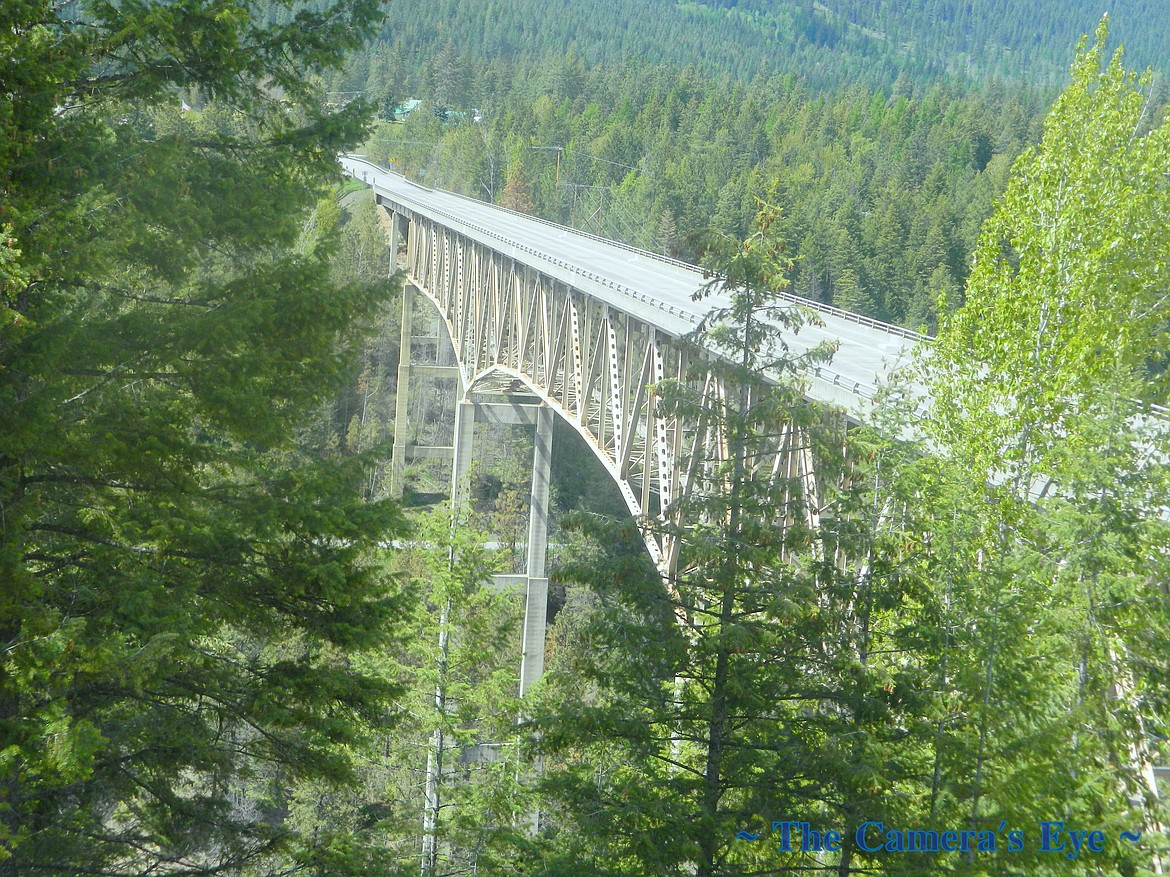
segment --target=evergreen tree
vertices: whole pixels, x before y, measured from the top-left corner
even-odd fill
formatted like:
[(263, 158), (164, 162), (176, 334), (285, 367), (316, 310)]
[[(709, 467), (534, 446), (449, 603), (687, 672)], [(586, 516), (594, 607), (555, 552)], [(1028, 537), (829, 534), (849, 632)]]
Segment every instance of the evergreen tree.
[(495, 588), (489, 579), (504, 560), (484, 547), (486, 533), (463, 522), (456, 528), (447, 514), (432, 518), (420, 531), (427, 547), (423, 551), (428, 590), (425, 609), (415, 621), (421, 628), (414, 640), (420, 661), (413, 701), (429, 738), (426, 750), (425, 790), (420, 822), (423, 854), (422, 873), (428, 877), (466, 873), (499, 873), (507, 858), (501, 851), (506, 839), (518, 833), (513, 818), (523, 806), (519, 779), (520, 761), (516, 731), (519, 699), (515, 656), (519, 654), (520, 597), (513, 590)]
[[(362, 134), (362, 105), (328, 114), (313, 84), (371, 33), (380, 16), (374, 0), (346, 0), (313, 9), (213, 3), (84, 3), (69, 7), (35, 1), (6, 5), (0, 15), (0, 87), (8, 97), (0, 114), (0, 187), (4, 230), (0, 268), (0, 867), (1, 874), (256, 872), (279, 866), (329, 874), (380, 873), (358, 825), (304, 834), (283, 818), (294, 780), (346, 784), (362, 729), (384, 724), (395, 685), (355, 661), (393, 638), (405, 599), (371, 554), (371, 546), (402, 529), (395, 506), (361, 501), (363, 460), (332, 460), (294, 437), (337, 388), (368, 320), (392, 292), (389, 281), (335, 284), (330, 279), (334, 216), (325, 182), (337, 176), (335, 157)], [(316, 222), (305, 222), (323, 195)]]
[[(595, 593), (595, 607), (572, 627), (564, 665), (550, 664), (551, 718), (542, 724), (551, 819), (558, 832), (544, 860), (544, 873), (733, 875), (781, 872), (788, 867), (849, 874), (865, 869), (849, 843), (825, 857), (736, 840), (740, 830), (770, 831), (771, 820), (792, 818), (854, 829), (863, 819), (913, 811), (883, 796), (922, 769), (924, 727), (916, 719), (930, 662), (913, 655), (929, 645), (899, 618), (930, 600), (900, 573), (895, 521), (911, 501), (907, 495), (882, 495), (874, 513), (864, 514), (860, 495), (842, 477), (843, 430), (802, 399), (802, 360), (789, 356), (782, 337), (805, 319), (777, 299), (791, 265), (775, 239), (775, 210), (762, 209), (757, 231), (746, 243), (720, 247), (711, 289), (728, 297), (703, 323), (699, 336), (714, 356), (703, 358), (687, 385), (659, 385), (664, 405), (700, 425), (690, 496), (666, 511), (672, 528), (683, 540), (679, 574), (664, 585), (637, 550), (639, 536), (632, 527), (618, 535), (590, 524), (601, 544), (565, 572)], [(696, 392), (716, 378), (727, 395)], [(820, 463), (816, 475), (795, 462), (800, 455)]]

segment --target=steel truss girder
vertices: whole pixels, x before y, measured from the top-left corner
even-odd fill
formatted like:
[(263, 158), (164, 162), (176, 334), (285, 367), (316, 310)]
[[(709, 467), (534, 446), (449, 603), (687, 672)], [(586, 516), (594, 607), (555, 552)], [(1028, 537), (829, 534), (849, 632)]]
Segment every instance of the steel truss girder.
[[(679, 560), (678, 507), (698, 485), (712, 486), (727, 455), (727, 441), (717, 419), (699, 416), (693, 421), (661, 412), (655, 387), (667, 378), (690, 383), (701, 399), (700, 410), (711, 410), (728, 399), (730, 390), (711, 374), (699, 384), (689, 376), (689, 352), (666, 332), (527, 265), (519, 255), (493, 249), (425, 216), (408, 212), (407, 280), (435, 306), (450, 337), (465, 399), (481, 380), (503, 376), (519, 380), (583, 437), (620, 490), (631, 515), (647, 524), (642, 528), (648, 551), (666, 580), (672, 580)], [(779, 433), (773, 454), (753, 461), (753, 470), (784, 485), (801, 484), (805, 495), (796, 505), (814, 526), (819, 502), (813, 459), (799, 430), (790, 426)], [(795, 497), (777, 496), (782, 503)]]

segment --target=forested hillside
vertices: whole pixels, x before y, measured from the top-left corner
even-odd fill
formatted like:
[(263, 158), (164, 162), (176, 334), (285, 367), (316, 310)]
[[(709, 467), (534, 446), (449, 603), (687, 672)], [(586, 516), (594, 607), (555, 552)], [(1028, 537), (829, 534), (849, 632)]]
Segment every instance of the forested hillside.
[[(705, 236), (749, 234), (754, 197), (766, 193), (783, 211), (782, 225), (797, 261), (793, 285), (799, 294), (889, 321), (934, 331), (940, 311), (960, 305), (975, 238), (1017, 154), (1037, 138), (1040, 118), (1065, 77), (1076, 40), (1095, 26), (1101, 10), (1084, 2), (1024, 6), (999, 2), (905, 4), (745, 2), (629, 3), (413, 3), (399, 4), (378, 41), (329, 82), (338, 102), (362, 94), (380, 109), (384, 123), (367, 145), (369, 154), (423, 182), (520, 209), (648, 249), (696, 261)], [(1162, 64), (1170, 44), (1150, 5), (1133, 0), (1116, 4), (1112, 39), (1126, 42), (1127, 61)], [(423, 101), (409, 116), (392, 112), (409, 97)], [(1157, 78), (1151, 106), (1159, 107), (1164, 88)]]
[[(1091, 32), (1104, 12), (1110, 13), (1112, 39), (1129, 47), (1132, 65), (1166, 70), (1170, 57), (1170, 33), (1155, 24), (1166, 10), (1159, 0), (1047, 0), (1024, 3), (1013, 0), (921, 0), (909, 2), (862, 0), (558, 0), (492, 0), (398, 0), (380, 38), (369, 51), (375, 77), (383, 75), (406, 90), (461, 106), (487, 103), (512, 64), (523, 68), (573, 52), (588, 65), (622, 65), (629, 62), (695, 67), (708, 75), (728, 74), (740, 80), (771, 72), (796, 73), (818, 89), (861, 81), (871, 85), (891, 85), (901, 73), (920, 84), (949, 77), (964, 82), (1003, 79), (1049, 85), (1067, 81), (1067, 65), (1080, 35)], [(359, 58), (342, 90), (365, 89), (363, 60)], [(463, 80), (448, 94), (441, 94), (441, 84), (454, 69)]]
[[(797, 293), (894, 322), (934, 328), (941, 299), (947, 308), (959, 304), (973, 244), (1016, 155), (1037, 136), (1045, 95), (1029, 89), (871, 89), (861, 85), (820, 96), (789, 76), (760, 77), (744, 84), (725, 79), (705, 79), (693, 70), (637, 67), (585, 69), (578, 59), (568, 58), (508, 91), (498, 114), (486, 109), (482, 121), (438, 119), (427, 101), (403, 123), (384, 123), (366, 146), (372, 159), (392, 162), (409, 175), (428, 183), (531, 212), (606, 236), (693, 261), (711, 233), (743, 237), (751, 230), (755, 196), (765, 194), (783, 210), (779, 223), (797, 260), (793, 281)], [(563, 147), (558, 165), (552, 146)]]

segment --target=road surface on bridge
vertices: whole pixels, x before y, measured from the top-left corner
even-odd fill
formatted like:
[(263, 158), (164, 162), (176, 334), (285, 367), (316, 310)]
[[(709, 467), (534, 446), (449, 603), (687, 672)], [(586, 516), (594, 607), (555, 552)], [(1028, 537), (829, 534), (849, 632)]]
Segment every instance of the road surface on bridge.
[[(696, 302), (692, 296), (708, 282), (702, 269), (463, 196), (423, 186), (357, 157), (345, 156), (339, 160), (348, 173), (374, 187), (384, 198), (442, 223), (559, 280), (575, 274), (577, 288), (676, 337), (688, 334), (711, 308), (729, 304), (727, 295), (713, 295)], [(793, 296), (787, 298), (815, 312), (824, 326), (806, 325), (797, 332), (785, 331), (785, 339), (794, 355), (804, 352), (827, 340), (839, 346), (831, 362), (813, 378), (810, 397), (838, 405), (862, 420), (877, 387), (896, 368), (910, 363), (912, 349), (926, 336)]]

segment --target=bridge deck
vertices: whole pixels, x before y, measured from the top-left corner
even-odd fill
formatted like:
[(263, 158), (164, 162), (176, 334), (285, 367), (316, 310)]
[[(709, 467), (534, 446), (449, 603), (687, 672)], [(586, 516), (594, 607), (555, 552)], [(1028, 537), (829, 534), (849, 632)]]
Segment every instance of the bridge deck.
[[(431, 218), (554, 277), (560, 278), (674, 337), (688, 333), (711, 307), (728, 304), (726, 296), (713, 296), (696, 303), (691, 296), (706, 283), (699, 268), (479, 201), (417, 184), (359, 158), (343, 157), (340, 164), (352, 175), (369, 183), (384, 199)], [(842, 406), (856, 416), (863, 415), (879, 381), (910, 361), (911, 351), (926, 336), (794, 296), (788, 298), (815, 311), (825, 325), (807, 326), (785, 340), (796, 354), (827, 340), (840, 344), (837, 353), (812, 381), (811, 397)]]

